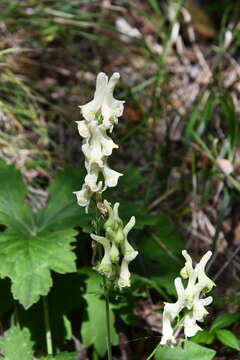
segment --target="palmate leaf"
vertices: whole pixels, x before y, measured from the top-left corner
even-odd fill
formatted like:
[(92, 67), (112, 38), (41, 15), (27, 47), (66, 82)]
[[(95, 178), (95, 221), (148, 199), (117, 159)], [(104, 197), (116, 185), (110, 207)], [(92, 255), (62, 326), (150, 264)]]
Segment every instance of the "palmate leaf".
[(59, 273), (72, 272), (76, 270), (74, 261), (75, 257), (70, 244), (74, 240), (74, 236), (77, 232), (69, 228), (68, 230), (61, 230), (49, 233), (42, 233), (34, 235), (26, 235), (20, 234), (14, 231), (8, 230), (0, 234), (0, 270), (1, 276), (6, 276), (11, 278), (12, 282), (12, 290), (14, 298), (19, 300), (22, 305), (27, 309), (39, 299), (40, 295), (47, 295), (48, 291), (52, 284), (50, 269)]
[(4, 360), (32, 360), (33, 358), (33, 343), (30, 338), (30, 333), (28, 329), (26, 328), (21, 329), (17, 327), (13, 326), (10, 330), (6, 332), (5, 337), (0, 340), (0, 349), (4, 356)]
[(34, 221), (33, 214), (31, 210), (24, 202), (26, 194), (26, 187), (22, 179), (20, 172), (15, 169), (14, 166), (8, 165), (0, 159), (0, 224), (7, 226), (23, 233), (29, 233), (34, 226)]
[[(4, 337), (0, 341), (0, 349), (2, 354), (4, 355), (3, 360), (33, 360), (34, 356), (33, 347), (34, 343), (31, 340), (30, 333), (27, 328), (20, 329), (19, 327), (14, 326), (6, 332)], [(40, 360), (76, 360), (75, 353), (63, 352), (58, 354), (54, 358), (53, 356), (41, 357)]]
[(26, 189), (20, 174), (13, 166), (7, 165), (0, 160), (0, 223), (8, 227), (5, 231), (0, 233), (0, 277), (10, 277), (12, 284), (12, 292), (15, 299), (18, 299), (25, 308), (29, 308), (32, 304), (38, 301), (40, 296), (47, 294), (52, 284), (50, 271), (52, 270), (62, 274), (75, 271), (75, 256), (71, 244), (75, 239), (76, 231), (71, 228), (78, 223), (78, 219), (82, 217), (78, 215), (79, 208), (72, 193), (76, 189), (73, 183), (81, 181), (81, 177), (73, 176), (71, 172), (64, 173), (60, 173), (53, 182), (50, 188), (51, 198), (46, 208), (37, 214), (33, 214), (31, 208), (25, 203)]
[[(87, 319), (84, 320), (82, 324), (81, 333), (83, 344), (87, 347), (93, 345), (100, 356), (102, 356), (106, 353), (107, 349), (107, 334), (106, 315), (105, 302), (102, 296), (103, 288), (101, 285), (102, 277), (93, 271), (85, 269), (84, 273), (86, 273), (88, 277), (86, 281), (87, 286), (86, 293), (84, 297), (87, 302)], [(110, 308), (110, 325), (111, 341), (112, 345), (118, 345), (118, 336), (115, 330), (114, 325), (115, 318), (114, 313)]]
[(77, 226), (86, 227), (91, 218), (91, 214), (86, 215), (84, 208), (77, 206), (76, 197), (72, 192), (80, 189), (84, 180), (85, 171), (82, 169), (67, 168), (63, 171), (59, 171), (51, 183), (48, 190), (49, 194), (49, 200), (47, 204), (37, 215), (36, 223), (38, 228), (40, 231), (52, 228), (52, 227), (63, 228)]

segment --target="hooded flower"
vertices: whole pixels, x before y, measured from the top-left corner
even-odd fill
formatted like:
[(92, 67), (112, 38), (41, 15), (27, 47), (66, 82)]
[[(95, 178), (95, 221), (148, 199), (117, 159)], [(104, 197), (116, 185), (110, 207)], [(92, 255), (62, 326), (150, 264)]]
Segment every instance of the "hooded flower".
[[(80, 106), (82, 115), (85, 120), (77, 121), (78, 130), (80, 135), (83, 139), (82, 150), (85, 157), (85, 166), (87, 173), (82, 189), (74, 193), (77, 195), (79, 205), (88, 208), (92, 194), (98, 192), (103, 192), (108, 187), (116, 187), (119, 178), (122, 174), (110, 168), (108, 164), (108, 158), (112, 153), (113, 149), (118, 148), (118, 144), (117, 146), (110, 137), (108, 133), (112, 132), (114, 125), (118, 123), (118, 118), (123, 114), (123, 105), (124, 101), (120, 101), (114, 98), (113, 94), (116, 84), (120, 77), (119, 73), (114, 73), (108, 82), (107, 74), (99, 73), (97, 77), (96, 88), (93, 100), (84, 105)], [(99, 181), (100, 172), (103, 176), (103, 181)]]
[[(125, 226), (124, 226), (122, 221), (118, 213), (119, 203), (115, 203), (113, 208), (110, 203), (105, 200), (104, 205), (106, 209), (108, 214), (108, 218), (104, 224), (105, 236), (98, 236), (94, 234), (91, 234), (91, 237), (102, 245), (104, 249), (104, 254), (102, 259), (97, 267), (97, 270), (104, 275), (110, 277), (115, 274), (113, 270), (116, 266), (120, 266), (120, 273), (118, 283), (119, 288), (128, 287), (130, 286), (130, 278), (129, 263), (135, 259), (138, 253), (129, 243), (127, 237), (130, 230), (134, 227), (135, 223), (135, 217), (133, 216)], [(119, 263), (121, 259), (121, 263)]]
[(177, 324), (176, 329), (184, 326), (184, 331), (185, 337), (190, 337), (195, 335), (200, 330), (202, 330), (197, 323), (197, 321), (203, 321), (205, 317), (208, 313), (205, 307), (212, 302), (212, 297), (203, 298), (202, 296), (206, 293), (210, 291), (215, 284), (205, 273), (205, 267), (212, 254), (209, 250), (195, 267), (193, 269), (192, 260), (185, 249), (182, 253), (186, 261), (184, 266), (180, 273), (181, 277), (188, 280), (186, 288), (184, 288), (181, 278), (176, 278), (175, 283), (178, 299), (176, 303), (165, 303), (163, 314), (163, 323), (161, 344), (163, 345), (167, 343), (174, 344), (176, 341), (172, 324), (177, 319), (184, 308), (189, 310)]
[(123, 105), (124, 101), (120, 101), (114, 98), (113, 94), (116, 84), (120, 77), (120, 73), (114, 73), (109, 80), (106, 74), (102, 72), (98, 74), (96, 84), (96, 88), (93, 100), (88, 103), (84, 105), (80, 106), (82, 114), (85, 120), (89, 122), (98, 118), (102, 124), (102, 128), (112, 131), (114, 124), (117, 124), (118, 120), (118, 117), (122, 116), (123, 110)]

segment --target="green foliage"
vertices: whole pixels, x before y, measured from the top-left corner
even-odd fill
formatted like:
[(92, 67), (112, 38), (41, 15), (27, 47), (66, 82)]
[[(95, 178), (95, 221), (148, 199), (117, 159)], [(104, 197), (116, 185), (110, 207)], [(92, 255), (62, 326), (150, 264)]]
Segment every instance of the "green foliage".
[(240, 318), (240, 313), (234, 313), (232, 314), (222, 314), (217, 317), (213, 322), (211, 327), (209, 331), (205, 330), (198, 332), (192, 339), (193, 342), (200, 343), (208, 345), (212, 343), (216, 338), (222, 343), (227, 346), (236, 350), (240, 350), (240, 341), (232, 331), (225, 329), (225, 328), (237, 322)]
[[(83, 321), (81, 329), (81, 335), (83, 340), (83, 344), (86, 346), (94, 345), (94, 347), (99, 355), (102, 356), (106, 353), (107, 349), (107, 337), (106, 314), (105, 302), (103, 299), (103, 287), (102, 280), (101, 276), (94, 272), (95, 271), (87, 270), (82, 272), (87, 274), (86, 287), (86, 292), (83, 298), (87, 301), (86, 319)], [(113, 312), (110, 308), (110, 328), (112, 345), (118, 345), (118, 336), (114, 327), (115, 317)]]
[(220, 99), (220, 106), (222, 110), (224, 115), (224, 119), (226, 123), (228, 139), (231, 146), (232, 151), (234, 147), (235, 146), (239, 146), (240, 142), (239, 124), (238, 124), (236, 111), (235, 108), (232, 97), (230, 97), (228, 93), (225, 93)]
[(27, 235), (23, 235), (14, 231), (7, 230), (2, 234), (0, 234), (0, 272), (2, 277), (9, 277), (12, 282), (12, 292), (15, 299), (19, 300), (22, 305), (27, 309), (34, 303), (38, 301), (40, 295), (47, 295), (52, 284), (50, 270), (60, 273), (74, 272), (76, 270), (75, 263), (75, 256), (72, 251), (73, 247), (69, 244), (74, 241), (74, 236), (78, 233), (70, 229), (68, 230), (62, 230), (49, 233), (45, 232), (35, 236)]
[[(75, 271), (76, 269), (72, 243), (75, 239), (76, 231), (71, 228), (79, 223), (79, 208), (74, 201), (74, 197), (70, 191), (72, 184), (68, 182), (64, 181), (64, 174), (57, 175), (50, 188), (50, 193), (52, 197), (45, 209), (36, 214), (33, 213), (29, 206), (25, 203), (26, 189), (19, 172), (12, 166), (7, 165), (1, 161), (0, 164), (0, 181), (1, 185), (0, 194), (0, 223), (8, 227), (5, 231), (0, 233), (0, 273), (1, 277), (9, 277), (12, 282), (12, 292), (15, 299), (19, 300), (22, 305), (27, 309), (38, 300), (41, 295), (47, 295), (52, 284), (50, 270), (57, 272), (62, 274)], [(65, 177), (71, 178), (68, 170), (66, 170)]]
[(81, 187), (84, 176), (84, 171), (80, 169), (67, 168), (63, 171), (59, 171), (51, 183), (48, 189), (49, 195), (49, 201), (45, 207), (37, 213), (36, 223), (40, 231), (52, 229), (53, 228), (62, 229), (77, 226), (81, 226), (84, 230), (85, 226), (89, 231), (89, 226), (87, 227), (87, 223), (92, 219), (90, 215), (86, 215), (83, 208), (79, 207), (76, 203), (76, 198), (73, 192)]
[(230, 347), (236, 350), (240, 351), (240, 341), (233, 332), (230, 331), (226, 329), (219, 329), (217, 330), (216, 331), (216, 336), (218, 339), (220, 341), (225, 345)]
[[(33, 348), (33, 343), (31, 340), (29, 329), (25, 328), (21, 329), (15, 326), (10, 329), (10, 330), (6, 332), (4, 337), (0, 341), (0, 348), (4, 356), (4, 360), (33, 360), (34, 355)], [(63, 352), (58, 354), (54, 358), (53, 356), (41, 357), (40, 360), (76, 360), (74, 353)]]
[(184, 360), (188, 359), (201, 360), (210, 360), (214, 359), (215, 351), (196, 344), (190, 341), (184, 341), (184, 345), (183, 347), (179, 344), (176, 348), (172, 348), (168, 346), (161, 347), (157, 350), (156, 355), (157, 360)]
[(208, 345), (212, 344), (215, 338), (215, 334), (210, 332), (206, 330), (201, 330), (203, 331), (199, 331), (195, 336), (191, 338), (191, 342), (192, 341), (199, 344), (204, 344)]
[(231, 325), (239, 320), (240, 320), (240, 313), (231, 313), (233, 314), (225, 313), (227, 314), (222, 314), (220, 315), (214, 320), (210, 329), (210, 332), (213, 332), (219, 329), (230, 326)]
[(30, 334), (29, 330), (25, 328), (21, 330), (20, 328), (16, 327), (12, 327), (6, 334), (5, 332), (5, 337), (0, 340), (0, 348), (3, 353), (4, 357), (5, 360), (32, 360), (33, 358), (33, 342), (31, 341)]

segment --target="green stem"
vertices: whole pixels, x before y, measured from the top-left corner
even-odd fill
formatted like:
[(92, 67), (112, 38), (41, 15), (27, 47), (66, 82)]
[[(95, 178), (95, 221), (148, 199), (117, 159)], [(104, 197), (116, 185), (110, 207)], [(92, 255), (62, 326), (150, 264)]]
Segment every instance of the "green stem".
[[(112, 352), (111, 341), (110, 322), (110, 315), (109, 296), (109, 285), (104, 275), (103, 278), (103, 282), (104, 292), (105, 304), (106, 316), (107, 336), (107, 346), (108, 360), (112, 360)], [(99, 224), (99, 220), (96, 212), (96, 218), (95, 231), (98, 236), (100, 233)], [(97, 206), (98, 202), (102, 202), (102, 195), (97, 193), (96, 196), (96, 209), (98, 209), (102, 215), (101, 211), (100, 210)], [(98, 247), (99, 251), (100, 258), (102, 258), (102, 247)]]
[(153, 355), (154, 356), (160, 345), (160, 341), (157, 346), (156, 346), (152, 352), (147, 358), (146, 360), (148, 360), (152, 359)]
[(16, 301), (14, 300), (13, 299), (14, 307), (14, 314), (15, 316), (14, 321), (16, 326), (20, 328), (19, 315), (18, 309), (18, 305)]
[(111, 340), (110, 323), (110, 315), (109, 298), (109, 287), (105, 277), (103, 277), (104, 285), (105, 304), (106, 314), (107, 335), (107, 346), (108, 356), (108, 360), (112, 360), (112, 353)]
[(48, 307), (47, 297), (43, 297), (43, 306), (44, 318), (45, 326), (46, 338), (47, 354), (49, 355), (53, 355), (52, 335), (51, 333), (50, 324), (50, 323)]

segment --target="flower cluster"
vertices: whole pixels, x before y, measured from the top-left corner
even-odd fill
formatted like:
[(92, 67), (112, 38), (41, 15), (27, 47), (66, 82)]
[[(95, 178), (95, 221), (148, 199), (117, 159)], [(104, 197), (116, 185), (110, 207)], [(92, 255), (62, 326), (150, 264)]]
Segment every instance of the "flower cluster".
[[(106, 74), (102, 72), (98, 74), (96, 84), (96, 89), (93, 100), (86, 104), (80, 107), (84, 120), (80, 121), (77, 121), (79, 134), (83, 139), (82, 150), (85, 157), (85, 166), (87, 173), (84, 183), (81, 190), (75, 192), (77, 199), (79, 205), (88, 208), (93, 193), (102, 192), (108, 187), (113, 187), (117, 185), (118, 179), (122, 174), (113, 170), (108, 166), (107, 159), (112, 153), (113, 149), (119, 147), (112, 140), (108, 133), (112, 132), (114, 125), (118, 123), (118, 118), (123, 114), (123, 105), (124, 101), (120, 101), (113, 98), (113, 92), (116, 84), (120, 77), (119, 73), (114, 73), (109, 80)], [(102, 174), (103, 180), (99, 180), (100, 174)]]
[(189, 279), (186, 288), (184, 288), (181, 278), (176, 278), (175, 283), (178, 299), (176, 303), (165, 303), (163, 315), (163, 323), (161, 345), (168, 343), (172, 344), (176, 343), (176, 339), (174, 335), (173, 323), (178, 318), (180, 313), (185, 307), (188, 311), (177, 324), (175, 328), (177, 332), (182, 327), (184, 327), (184, 331), (185, 337), (190, 337), (195, 335), (198, 331), (202, 329), (198, 326), (197, 321), (201, 322), (208, 313), (205, 307), (213, 301), (211, 296), (204, 298), (202, 296), (211, 290), (215, 284), (205, 273), (205, 267), (212, 254), (209, 250), (202, 258), (195, 268), (193, 269), (192, 260), (185, 249), (182, 253), (186, 261), (185, 265), (181, 271), (180, 274), (183, 279)]
[(129, 243), (127, 237), (129, 232), (135, 224), (135, 218), (136, 217), (132, 216), (128, 223), (124, 227), (122, 221), (120, 218), (118, 213), (119, 203), (114, 204), (113, 209), (110, 203), (104, 200), (104, 205), (106, 209), (108, 214), (108, 218), (104, 224), (105, 236), (100, 236), (93, 234), (91, 234), (92, 239), (96, 241), (102, 245), (104, 249), (104, 254), (102, 259), (100, 263), (98, 264), (97, 269), (101, 274), (107, 277), (112, 277), (115, 273), (115, 269), (121, 260), (120, 275), (118, 281), (118, 286), (121, 288), (130, 286), (130, 272), (128, 268), (130, 262), (135, 259), (138, 253)]

